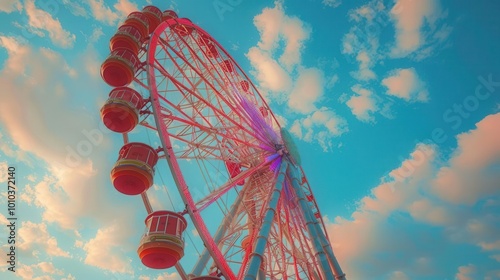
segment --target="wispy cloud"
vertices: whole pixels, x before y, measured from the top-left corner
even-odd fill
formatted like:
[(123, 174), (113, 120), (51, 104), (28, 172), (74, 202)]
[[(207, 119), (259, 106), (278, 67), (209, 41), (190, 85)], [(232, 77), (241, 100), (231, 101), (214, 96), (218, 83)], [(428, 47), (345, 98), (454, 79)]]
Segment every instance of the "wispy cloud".
[(322, 0), (322, 4), (329, 7), (335, 8), (341, 5), (342, 4), (342, 0)]
[(103, 1), (104, 0), (89, 0), (88, 2), (93, 17), (98, 21), (105, 23), (109, 25), (113, 25), (116, 23), (120, 16), (115, 12), (108, 7)]
[(88, 17), (88, 13), (86, 9), (81, 5), (81, 1), (69, 0), (62, 0), (62, 3), (67, 6), (69, 7), (69, 11), (74, 15), (77, 16)]
[(290, 132), (300, 139), (310, 143), (317, 142), (325, 152), (331, 151), (333, 147), (332, 138), (337, 137), (348, 131), (347, 123), (344, 119), (340, 117), (333, 111), (323, 106), (305, 118), (301, 118), (294, 121), (290, 128)]
[(475, 276), (477, 270), (475, 265), (471, 264), (467, 265), (458, 267), (458, 271), (454, 278), (457, 280), (470, 280), (477, 279), (477, 276)]
[(131, 260), (125, 257), (124, 245), (133, 232), (130, 226), (127, 226), (127, 222), (121, 223), (116, 222), (98, 230), (95, 237), (86, 242), (83, 248), (86, 252), (85, 263), (111, 272), (133, 274), (133, 271), (130, 264)]
[(427, 102), (429, 99), (429, 94), (426, 85), (418, 76), (414, 68), (409, 68), (407, 69), (397, 69), (391, 72), (386, 78), (382, 80), (382, 84), (387, 88), (387, 94), (400, 98), (406, 101), (412, 101)]
[(0, 12), (10, 13), (14, 11), (21, 11), (22, 9), (22, 5), (20, 1), (18, 0), (2, 0), (4, 1), (0, 2)]
[(131, 13), (131, 12), (140, 10), (136, 4), (127, 0), (118, 0), (118, 1), (114, 6), (115, 9), (120, 13), (123, 18), (127, 16)]
[(374, 121), (373, 113), (377, 111), (378, 107), (376, 101), (373, 97), (373, 93), (369, 90), (364, 88), (359, 84), (352, 87), (351, 89), (355, 94), (348, 99), (346, 103), (356, 117), (357, 118), (362, 121)]
[[(73, 46), (76, 39), (76, 36), (65, 30), (62, 26), (59, 20), (53, 18), (51, 14), (43, 10), (36, 7), (34, 0), (26, 0), (25, 5), (26, 13), (28, 17), (28, 24), (34, 29), (40, 31), (44, 31), (48, 33), (51, 40), (55, 45), (65, 48), (70, 48)], [(38, 33), (39, 35), (45, 33)]]
[(402, 57), (412, 54), (414, 58), (419, 60), (429, 56), (433, 53), (435, 48), (445, 42), (452, 30), (450, 25), (441, 23), (441, 19), (446, 17), (446, 13), (442, 11), (438, 0), (424, 0), (420, 1), (406, 0), (397, 0), (391, 11), (391, 15), (394, 21), (396, 31), (395, 40), (395, 44), (391, 51), (391, 56), (396, 57)]
[(70, 253), (60, 248), (56, 238), (49, 234), (46, 223), (35, 223), (28, 221), (26, 222), (22, 222), (20, 227), (18, 231), (20, 240), (19, 243), (19, 249), (25, 252), (32, 252), (37, 249), (46, 252), (50, 256), (70, 257)]

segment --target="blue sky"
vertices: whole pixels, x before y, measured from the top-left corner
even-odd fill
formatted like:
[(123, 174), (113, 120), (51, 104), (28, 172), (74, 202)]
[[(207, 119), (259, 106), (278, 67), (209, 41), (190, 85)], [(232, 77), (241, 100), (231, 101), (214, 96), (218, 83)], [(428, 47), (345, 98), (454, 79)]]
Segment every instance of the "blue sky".
[[(222, 44), (249, 75), (285, 127), (295, 136), (305, 170), (327, 226), (334, 250), (349, 279), (500, 279), (500, 54), (499, 1), (401, 0), (346, 1), (336, 0), (274, 1), (192, 1), (151, 1), (163, 10), (170, 8), (203, 28)], [(154, 271), (143, 268), (135, 253), (137, 241), (143, 230), (144, 209), (139, 199), (124, 198), (113, 189), (109, 180), (109, 172), (121, 143), (121, 137), (107, 131), (100, 122), (99, 111), (110, 89), (99, 77), (99, 66), (109, 53), (109, 39), (128, 13), (149, 4), (145, 1), (6, 0), (0, 3), (0, 181), (6, 186), (8, 166), (16, 166), (18, 186), (18, 262), (15, 275), (2, 263), (1, 279), (178, 279), (175, 270)], [(170, 205), (161, 194), (163, 187), (174, 191), (170, 176), (165, 174), (152, 193), (157, 205)], [(8, 231), (2, 230), (2, 256)], [(7, 202), (5, 190), (0, 198), (3, 210)], [(86, 152), (71, 156), (86, 144)], [(145, 134), (135, 133), (136, 139), (147, 139)], [(6, 209), (0, 217), (6, 225)], [(196, 234), (188, 230), (191, 238), (196, 239)]]

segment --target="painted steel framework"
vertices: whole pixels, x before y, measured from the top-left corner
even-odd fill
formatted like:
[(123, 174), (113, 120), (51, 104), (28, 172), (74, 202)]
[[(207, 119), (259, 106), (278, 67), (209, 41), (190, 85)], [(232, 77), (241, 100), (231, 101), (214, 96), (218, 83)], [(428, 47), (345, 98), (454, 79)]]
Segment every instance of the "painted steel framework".
[[(284, 141), (280, 133), (281, 128), (274, 114), (246, 74), (219, 43), (203, 30), (188, 20), (172, 18), (161, 23), (142, 46), (138, 56), (142, 63), (134, 79), (134, 85), (148, 102), (141, 110), (140, 124), (157, 132), (161, 143), (161, 148), (186, 209), (184, 213), (190, 217), (189, 222), (193, 224), (205, 247), (194, 267), (188, 273), (179, 263), (175, 266), (182, 279), (203, 275), (217, 275), (226, 279), (346, 279), (333, 253), (321, 215), (305, 175), (288, 149), (290, 145)], [(145, 191), (141, 196), (148, 213), (154, 212)], [(230, 165), (238, 166), (238, 173), (227, 170)], [(124, 133), (124, 142), (128, 142), (128, 135)]]

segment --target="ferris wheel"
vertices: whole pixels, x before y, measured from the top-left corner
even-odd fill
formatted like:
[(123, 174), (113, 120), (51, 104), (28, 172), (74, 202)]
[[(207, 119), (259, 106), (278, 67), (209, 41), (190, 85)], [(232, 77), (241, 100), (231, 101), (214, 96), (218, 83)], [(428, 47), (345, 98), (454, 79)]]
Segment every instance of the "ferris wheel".
[[(157, 269), (176, 269), (181, 279), (346, 279), (333, 253), (326, 230), (310, 186), (300, 165), (300, 158), (288, 132), (280, 126), (275, 116), (250, 79), (220, 44), (206, 32), (186, 18), (179, 18), (175, 12), (168, 10), (163, 12), (155, 6), (145, 6), (142, 11), (132, 12), (110, 40), (110, 56), (102, 63), (101, 74), (104, 81), (113, 88), (101, 111), (102, 120), (109, 129), (123, 135), (124, 144), (119, 151), (118, 159), (111, 171), (111, 179), (115, 188), (123, 194), (141, 196), (148, 214), (145, 219), (146, 229), (139, 242), (138, 256), (146, 267)], [(155, 173), (171, 173), (182, 202), (181, 209), (153, 209), (147, 190), (154, 184)], [(188, 224), (192, 224), (203, 249), (196, 254), (196, 261), (182, 262), (187, 244), (185, 236)], [(130, 131), (142, 129), (153, 131), (161, 144), (155, 147), (145, 143), (129, 141)], [(158, 162), (165, 160), (169, 168), (155, 170)]]

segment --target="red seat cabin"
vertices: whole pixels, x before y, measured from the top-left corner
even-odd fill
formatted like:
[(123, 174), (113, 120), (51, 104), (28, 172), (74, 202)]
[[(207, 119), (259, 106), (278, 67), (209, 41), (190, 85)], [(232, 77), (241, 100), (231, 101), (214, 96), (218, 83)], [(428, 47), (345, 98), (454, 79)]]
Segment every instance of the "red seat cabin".
[(101, 67), (101, 75), (104, 81), (109, 85), (113, 87), (120, 87), (125, 86), (129, 84), (133, 81), (135, 75), (140, 66), (140, 61), (136, 54), (135, 54), (129, 49), (124, 48), (120, 48), (115, 50), (111, 52), (110, 56), (105, 60)]
[(145, 16), (147, 17), (149, 25), (148, 29), (149, 33), (152, 33), (158, 26), (162, 21), (163, 15), (162, 11), (158, 8), (154, 6), (148, 5), (150, 6), (145, 6), (142, 11)]
[(141, 32), (133, 25), (128, 24), (124, 24), (119, 27), (117, 31), (110, 41), (110, 50), (113, 51), (122, 48), (128, 49), (132, 51), (136, 55), (137, 55), (142, 44), (143, 38)]
[(120, 133), (126, 133), (132, 131), (138, 123), (139, 119), (139, 111), (142, 107), (144, 103), (142, 96), (136, 91), (127, 87), (119, 87), (113, 89), (110, 93), (107, 101), (101, 109), (101, 117), (106, 127), (112, 131)]
[(114, 186), (121, 193), (128, 195), (137, 195), (142, 193), (148, 189), (153, 184), (154, 168), (158, 160), (158, 153), (151, 147), (143, 143), (132, 142), (124, 145), (120, 150), (118, 159), (115, 165), (111, 171), (111, 179)]
[(244, 92), (248, 92), (250, 88), (249, 82), (245, 80), (240, 82), (241, 87)]
[(208, 42), (206, 49), (205, 54), (206, 52), (207, 57), (212, 58), (217, 58), (219, 55), (219, 53), (215, 44), (215, 43), (210, 42), (209, 44)]
[(224, 72), (233, 72), (234, 70), (233, 64), (232, 64), (230, 60), (224, 60), (221, 64), (220, 62), (221, 68), (222, 68)]
[(169, 20), (170, 19), (174, 19), (178, 18), (177, 12), (176, 14), (174, 11), (170, 10), (165, 10), (162, 14), (162, 20), (165, 21)]
[(141, 34), (141, 36), (144, 40), (148, 37), (149, 33), (149, 24), (148, 17), (144, 14), (141, 12), (137, 12), (137, 11), (129, 14), (124, 23), (124, 24), (131, 25), (137, 28)]
[[(229, 161), (225, 161), (225, 164), (230, 176), (230, 178), (234, 178), (235, 177), (241, 173), (241, 165), (238, 163), (233, 162), (228, 160)], [(244, 185), (244, 180), (241, 180), (236, 183), (241, 186)]]
[(137, 251), (142, 263), (149, 268), (158, 269), (163, 269), (173, 267), (184, 255), (184, 241), (182, 235), (187, 226), (186, 219), (180, 214), (170, 211), (163, 210), (161, 211), (156, 211), (148, 215), (145, 221), (146, 225), (146, 231), (142, 238)]

